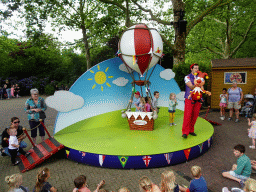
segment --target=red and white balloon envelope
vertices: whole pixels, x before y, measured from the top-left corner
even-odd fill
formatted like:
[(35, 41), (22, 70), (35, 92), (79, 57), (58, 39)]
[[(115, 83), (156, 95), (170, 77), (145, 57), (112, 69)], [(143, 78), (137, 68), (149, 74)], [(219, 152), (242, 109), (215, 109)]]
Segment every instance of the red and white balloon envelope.
[(157, 30), (152, 28), (148, 28), (148, 26), (144, 24), (138, 24), (129, 28), (123, 33), (121, 38), (119, 42), (119, 56), (127, 66), (142, 75), (148, 70), (157, 64), (157, 63), (163, 54), (163, 44), (162, 39), (160, 35)]

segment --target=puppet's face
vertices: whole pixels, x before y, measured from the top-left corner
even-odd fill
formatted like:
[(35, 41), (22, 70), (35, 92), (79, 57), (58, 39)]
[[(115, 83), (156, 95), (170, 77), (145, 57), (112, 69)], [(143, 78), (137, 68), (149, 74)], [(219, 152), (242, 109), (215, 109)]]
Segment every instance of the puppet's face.
[(197, 86), (202, 86), (206, 83), (205, 82), (203, 78), (198, 78), (194, 80), (194, 84)]

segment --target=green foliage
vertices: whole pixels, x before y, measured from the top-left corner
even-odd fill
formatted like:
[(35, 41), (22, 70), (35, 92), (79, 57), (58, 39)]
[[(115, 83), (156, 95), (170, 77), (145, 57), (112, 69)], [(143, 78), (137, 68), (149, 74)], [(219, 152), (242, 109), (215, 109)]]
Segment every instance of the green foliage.
[(45, 94), (48, 95), (53, 95), (55, 91), (55, 89), (53, 85), (52, 84), (48, 84), (47, 86), (46, 84), (45, 90)]

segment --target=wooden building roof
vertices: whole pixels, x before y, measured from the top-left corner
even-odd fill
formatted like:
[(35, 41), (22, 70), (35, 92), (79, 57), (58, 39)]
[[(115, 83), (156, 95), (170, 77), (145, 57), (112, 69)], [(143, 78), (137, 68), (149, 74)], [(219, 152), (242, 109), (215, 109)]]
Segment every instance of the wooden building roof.
[(211, 61), (212, 65), (212, 68), (229, 67), (256, 67), (256, 58), (237, 58), (233, 59), (216, 59)]

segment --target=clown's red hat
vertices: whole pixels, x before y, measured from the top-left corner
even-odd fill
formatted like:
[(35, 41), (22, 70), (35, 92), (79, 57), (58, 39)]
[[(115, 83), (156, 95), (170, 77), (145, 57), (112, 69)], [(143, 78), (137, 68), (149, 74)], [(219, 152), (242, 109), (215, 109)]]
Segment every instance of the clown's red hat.
[(198, 65), (199, 64), (195, 63), (191, 65), (190, 68), (191, 69), (192, 69), (194, 65)]
[(137, 91), (136, 90), (135, 95), (139, 95), (140, 97), (140, 93), (141, 92)]

